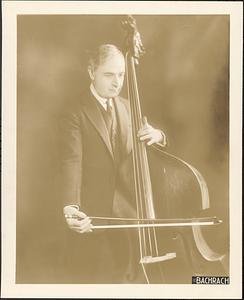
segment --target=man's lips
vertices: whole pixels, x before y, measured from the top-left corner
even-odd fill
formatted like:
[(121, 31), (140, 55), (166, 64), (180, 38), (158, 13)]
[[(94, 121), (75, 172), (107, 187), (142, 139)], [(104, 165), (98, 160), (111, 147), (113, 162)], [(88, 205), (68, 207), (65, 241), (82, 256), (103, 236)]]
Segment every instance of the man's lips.
[(109, 91), (114, 92), (118, 92), (119, 90), (119, 88), (115, 89), (116, 88), (112, 88), (110, 89), (109, 90)]

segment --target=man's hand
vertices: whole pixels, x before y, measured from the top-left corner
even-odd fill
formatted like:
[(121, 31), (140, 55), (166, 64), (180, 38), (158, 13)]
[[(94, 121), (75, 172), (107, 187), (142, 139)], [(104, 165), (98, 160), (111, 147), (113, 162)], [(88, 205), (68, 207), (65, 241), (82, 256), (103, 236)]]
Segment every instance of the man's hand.
[(139, 130), (137, 135), (141, 142), (142, 141), (146, 141), (147, 143), (147, 145), (151, 145), (155, 143), (158, 143), (163, 142), (164, 145), (166, 145), (166, 138), (164, 134), (161, 130), (153, 128), (152, 126), (148, 124), (146, 117), (144, 117), (143, 120), (144, 125), (143, 125), (142, 129)]
[(92, 230), (92, 226), (90, 218), (84, 213), (80, 211), (75, 207), (71, 206), (65, 206), (63, 210), (66, 221), (67, 224), (70, 229), (75, 231), (79, 233), (84, 233), (91, 232)]

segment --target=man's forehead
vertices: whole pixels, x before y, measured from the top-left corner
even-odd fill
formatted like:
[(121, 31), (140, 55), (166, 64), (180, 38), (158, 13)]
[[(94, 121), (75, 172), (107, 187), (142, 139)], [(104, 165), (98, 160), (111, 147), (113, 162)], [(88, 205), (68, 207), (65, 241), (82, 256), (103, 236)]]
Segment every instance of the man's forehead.
[(98, 68), (103, 69), (108, 69), (115, 70), (120, 69), (124, 70), (125, 66), (125, 62), (123, 56), (119, 55), (107, 57), (107, 59), (100, 63), (98, 67)]

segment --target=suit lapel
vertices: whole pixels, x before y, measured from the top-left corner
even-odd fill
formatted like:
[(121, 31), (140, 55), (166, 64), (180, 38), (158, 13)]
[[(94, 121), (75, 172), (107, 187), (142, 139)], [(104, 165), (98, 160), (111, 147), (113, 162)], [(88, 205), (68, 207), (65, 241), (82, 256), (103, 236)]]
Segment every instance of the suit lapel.
[(120, 128), (121, 139), (123, 144), (123, 148), (125, 149), (125, 153), (128, 154), (131, 152), (132, 148), (132, 138), (131, 134), (132, 134), (131, 124), (129, 108), (126, 108), (125, 104), (121, 101), (119, 97), (116, 97), (114, 100), (115, 109), (117, 110), (117, 114), (118, 124)]
[(112, 147), (108, 131), (103, 117), (101, 112), (97, 106), (96, 102), (96, 98), (95, 100), (92, 95), (90, 95), (88, 101), (84, 104), (83, 109), (84, 112), (90, 121), (94, 126), (102, 138), (108, 149), (112, 157), (113, 159), (114, 157)]

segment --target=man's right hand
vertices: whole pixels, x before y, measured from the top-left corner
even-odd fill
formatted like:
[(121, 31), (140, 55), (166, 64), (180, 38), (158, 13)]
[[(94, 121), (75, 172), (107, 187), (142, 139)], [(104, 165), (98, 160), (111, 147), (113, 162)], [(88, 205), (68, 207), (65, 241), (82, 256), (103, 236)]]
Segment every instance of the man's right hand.
[(79, 233), (83, 233), (92, 232), (92, 228), (91, 219), (84, 213), (78, 210), (76, 207), (72, 206), (65, 206), (63, 209), (63, 211), (66, 221), (67, 224), (70, 229), (75, 231)]

